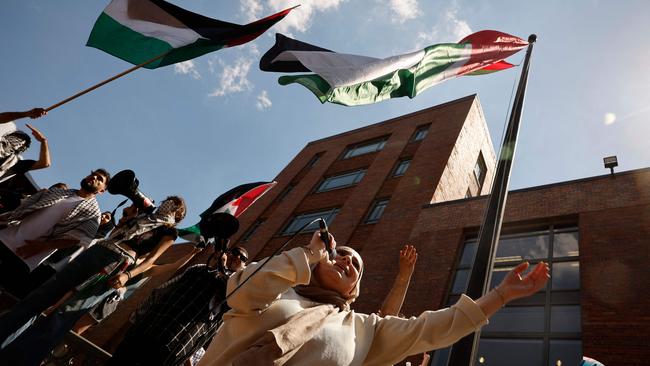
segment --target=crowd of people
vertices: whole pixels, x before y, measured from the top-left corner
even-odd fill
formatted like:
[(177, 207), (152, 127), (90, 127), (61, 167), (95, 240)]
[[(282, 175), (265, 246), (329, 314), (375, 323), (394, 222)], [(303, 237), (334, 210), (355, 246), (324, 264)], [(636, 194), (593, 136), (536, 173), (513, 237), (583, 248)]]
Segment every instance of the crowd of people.
[[(320, 233), (316, 231), (308, 245), (287, 250), (269, 259), (247, 264), (250, 256), (244, 247), (230, 244), (226, 238), (214, 238), (209, 248), (213, 252), (206, 264), (196, 264), (181, 271), (154, 291), (139, 307), (124, 330), (124, 336), (107, 364), (114, 365), (206, 365), (393, 365), (411, 355), (424, 354), (423, 365), (428, 361), (428, 351), (448, 346), (487, 323), (488, 318), (510, 301), (533, 294), (547, 284), (549, 267), (543, 261), (525, 276), (526, 262), (511, 270), (498, 286), (476, 300), (463, 295), (454, 306), (408, 318), (400, 313), (417, 259), (415, 246), (407, 245), (398, 254), (398, 274), (381, 308), (372, 314), (356, 313), (351, 307), (359, 295), (364, 269), (363, 259), (353, 248), (337, 245), (331, 233), (328, 240), (336, 255), (330, 257)], [(20, 130), (0, 136), (0, 286), (2, 291), (16, 298), (18, 303), (0, 317), (0, 365), (40, 365), (71, 329), (80, 334), (106, 317), (149, 276), (163, 268), (155, 262), (178, 238), (177, 225), (185, 216), (187, 210), (184, 200), (178, 196), (168, 196), (150, 213), (133, 204), (123, 209), (121, 219), (115, 224), (115, 211), (101, 211), (96, 197), (107, 190), (112, 175), (104, 169), (95, 169), (72, 190), (63, 182), (30, 194), (12, 189), (11, 180), (30, 170), (47, 168), (51, 163), (47, 138), (33, 126), (27, 125), (40, 147), (39, 160), (20, 160), (20, 154), (30, 146), (30, 137)], [(29, 111), (0, 113), (0, 123), (26, 117), (39, 118), (46, 114), (45, 110), (36, 108)], [(203, 248), (198, 244), (190, 253), (167, 265), (166, 270), (182, 268)]]

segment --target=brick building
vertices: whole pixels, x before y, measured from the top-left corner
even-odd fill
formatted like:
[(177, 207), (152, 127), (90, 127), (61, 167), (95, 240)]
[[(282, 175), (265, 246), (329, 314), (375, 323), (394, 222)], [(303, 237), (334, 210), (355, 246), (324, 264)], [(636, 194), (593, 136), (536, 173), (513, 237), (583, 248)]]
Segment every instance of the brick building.
[[(416, 245), (419, 257), (402, 313), (409, 316), (452, 304), (465, 289), (496, 163), (495, 155), (478, 98), (471, 95), (448, 103), (309, 143), (276, 177), (279, 184), (240, 216), (240, 231), (231, 239), (247, 248), (252, 257), (259, 260), (273, 253), (301, 226), (320, 216), (326, 219), (338, 242), (359, 250), (365, 262), (361, 296), (353, 305), (358, 312), (374, 312), (379, 308), (397, 272), (398, 252), (406, 242)], [(551, 264), (552, 280), (547, 289), (502, 309), (482, 331), (479, 355), (481, 365), (577, 365), (582, 354), (611, 365), (650, 365), (650, 293), (650, 169), (638, 170), (510, 191), (493, 276), (495, 282), (524, 258), (533, 264), (543, 259)], [(104, 321), (84, 334), (84, 338), (111, 352), (121, 337), (120, 330), (139, 303), (155, 288), (174, 273), (155, 276)], [(164, 254), (159, 263), (170, 263), (191, 250), (192, 244), (179, 244)], [(434, 352), (431, 365), (447, 365), (449, 349)], [(79, 346), (77, 352), (101, 359), (108, 356), (87, 346)], [(298, 235), (290, 247), (308, 243), (310, 232)], [(206, 251), (193, 259), (193, 263), (205, 262), (210, 253)]]
[[(360, 251), (366, 263), (361, 296), (354, 306), (357, 311), (372, 312), (379, 308), (397, 271), (398, 251), (406, 243), (414, 243), (420, 256), (402, 312), (409, 316), (453, 303), (464, 290), (473, 258), (478, 233), (496, 165), (495, 155), (478, 98), (469, 96), (448, 103), (309, 143), (277, 176), (278, 185), (240, 217), (241, 230), (233, 239), (246, 247), (256, 260), (268, 256), (279, 247), (301, 226), (318, 217), (326, 218), (337, 241)], [(483, 330), (479, 354), (482, 365), (577, 365), (582, 353), (609, 365), (647, 365), (650, 361), (649, 269), (650, 205), (650, 169), (638, 170), (518, 190), (510, 192), (493, 278), (496, 282), (521, 259), (551, 262), (553, 279), (547, 289), (501, 310)], [(434, 353), (431, 365), (446, 365), (449, 349)], [(306, 244), (311, 234), (298, 235), (292, 246)]]

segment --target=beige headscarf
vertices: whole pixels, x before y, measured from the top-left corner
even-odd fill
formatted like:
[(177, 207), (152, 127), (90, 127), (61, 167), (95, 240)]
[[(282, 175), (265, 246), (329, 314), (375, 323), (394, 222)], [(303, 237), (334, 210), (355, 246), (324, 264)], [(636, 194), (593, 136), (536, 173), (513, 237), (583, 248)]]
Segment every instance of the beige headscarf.
[[(350, 309), (350, 304), (354, 302), (360, 293), (360, 282), (363, 272), (363, 262), (361, 268), (358, 279), (352, 292), (347, 296), (342, 295), (337, 292), (323, 288), (312, 273), (309, 284), (296, 286), (293, 290), (301, 296), (323, 304), (300, 311), (289, 318), (284, 324), (267, 331), (255, 342), (233, 360), (233, 366), (258, 365), (278, 366), (283, 365), (295, 355), (303, 345), (313, 338), (327, 322), (330, 317), (334, 316), (340, 311), (346, 311)], [(346, 251), (358, 255), (354, 249), (342, 246), (337, 247), (337, 251)]]

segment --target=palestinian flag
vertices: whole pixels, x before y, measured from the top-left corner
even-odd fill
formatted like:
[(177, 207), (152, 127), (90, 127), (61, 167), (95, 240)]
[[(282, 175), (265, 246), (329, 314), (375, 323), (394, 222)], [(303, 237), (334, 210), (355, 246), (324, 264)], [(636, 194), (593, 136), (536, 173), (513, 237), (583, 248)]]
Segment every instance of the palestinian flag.
[(477, 75), (501, 70), (515, 66), (503, 60), (527, 46), (528, 42), (517, 37), (497, 31), (487, 30), (471, 34), (457, 43), (436, 44), (415, 52), (381, 59), (364, 56), (338, 53), (286, 37), (276, 33), (276, 44), (260, 59), (260, 69), (264, 71), (289, 72), (314, 72), (312, 74), (279, 77), (279, 84), (284, 85), (295, 83), (301, 84), (313, 92), (322, 103), (328, 102), (346, 105), (362, 105), (405, 96), (412, 98), (431, 86), (452, 78), (463, 75)]
[[(244, 184), (234, 188), (221, 195), (213, 201), (212, 205), (199, 216), (203, 219), (215, 213), (227, 213), (232, 215), (237, 218), (258, 199), (278, 183), (273, 181), (271, 182), (260, 182)], [(198, 223), (193, 226), (179, 230), (179, 236), (189, 241), (197, 242), (201, 234)]]
[(249, 24), (240, 25), (209, 18), (186, 10), (161, 0), (112, 0), (97, 20), (88, 39), (87, 46), (94, 47), (136, 65), (140, 64), (164, 54), (165, 56), (142, 67), (152, 69), (188, 60), (219, 49), (240, 45), (256, 38), (287, 15), (293, 8), (285, 10)]

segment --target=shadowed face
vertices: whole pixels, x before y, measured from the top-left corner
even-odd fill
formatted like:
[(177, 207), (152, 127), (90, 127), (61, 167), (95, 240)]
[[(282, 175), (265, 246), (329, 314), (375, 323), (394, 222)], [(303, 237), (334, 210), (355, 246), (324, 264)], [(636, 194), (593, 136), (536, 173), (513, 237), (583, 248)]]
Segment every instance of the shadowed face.
[(363, 262), (359, 254), (351, 248), (341, 247), (337, 249), (337, 257), (332, 261), (326, 259), (320, 262), (314, 269), (313, 274), (316, 278), (317, 282), (324, 288), (338, 292), (342, 297), (347, 298), (351, 297), (354, 293), (362, 272), (363, 266)]
[(80, 184), (82, 189), (88, 192), (97, 194), (105, 191), (108, 180), (106, 176), (98, 172), (91, 172), (91, 174), (83, 179)]

